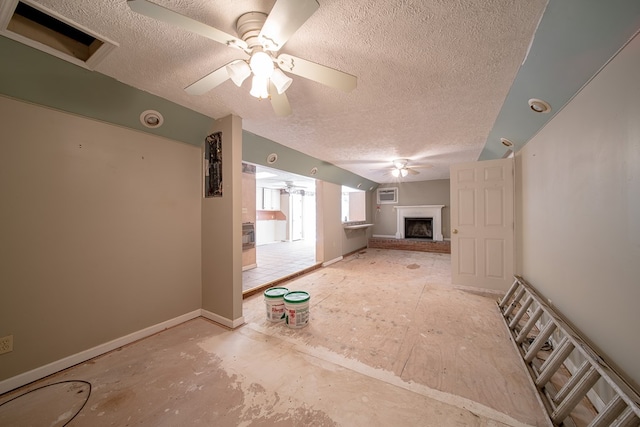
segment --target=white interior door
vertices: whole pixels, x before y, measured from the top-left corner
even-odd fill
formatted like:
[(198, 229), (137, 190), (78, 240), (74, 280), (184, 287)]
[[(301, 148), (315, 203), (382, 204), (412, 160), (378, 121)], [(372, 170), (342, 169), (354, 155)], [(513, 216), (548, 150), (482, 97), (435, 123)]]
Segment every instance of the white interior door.
[(514, 202), (513, 159), (504, 159), (452, 165), (450, 172), (452, 271), (452, 284), (506, 291), (513, 281), (514, 263)]

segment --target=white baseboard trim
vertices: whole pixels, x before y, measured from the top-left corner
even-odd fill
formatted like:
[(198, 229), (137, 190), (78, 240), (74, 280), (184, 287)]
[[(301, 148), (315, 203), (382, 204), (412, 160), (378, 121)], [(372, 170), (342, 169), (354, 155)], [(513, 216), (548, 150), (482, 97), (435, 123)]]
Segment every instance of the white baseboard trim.
[(333, 264), (338, 262), (342, 260), (343, 258), (343, 256), (339, 256), (339, 257), (333, 259), (322, 263), (322, 267), (326, 267)]
[(4, 393), (68, 368), (131, 343), (187, 321), (201, 316), (201, 310), (199, 309), (146, 328), (72, 355), (7, 379), (0, 381), (0, 394)]
[(460, 285), (451, 285), (452, 288), (488, 297), (503, 297), (505, 293), (504, 291), (497, 290), (479, 287)]
[(229, 328), (234, 329), (244, 324), (245, 321), (243, 316), (234, 320), (229, 319), (204, 309), (201, 309), (201, 316), (220, 324)]
[(394, 235), (385, 235), (373, 234), (372, 237), (375, 238), (391, 238), (396, 239), (395, 233)]
[(243, 272), (254, 268), (257, 268), (257, 264), (255, 263), (241, 267)]

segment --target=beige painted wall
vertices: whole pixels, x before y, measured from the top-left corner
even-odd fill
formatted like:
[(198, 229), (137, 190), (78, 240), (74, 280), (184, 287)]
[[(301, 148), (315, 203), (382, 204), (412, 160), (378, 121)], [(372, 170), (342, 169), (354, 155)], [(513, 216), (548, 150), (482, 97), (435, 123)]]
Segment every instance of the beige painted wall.
[(316, 207), (317, 232), (316, 259), (320, 262), (328, 262), (340, 257), (343, 255), (342, 244), (342, 236), (344, 232), (341, 219), (341, 186), (336, 184), (322, 181), (316, 181), (317, 202)]
[(200, 308), (201, 303), (200, 248), (200, 151), (197, 147), (22, 102), (0, 97), (0, 192), (2, 199), (0, 213), (0, 300), (0, 336), (14, 334), (14, 351), (0, 356), (0, 381)]
[(640, 66), (640, 37), (636, 38), (531, 141), (516, 156), (518, 255), (518, 270), (580, 330), (639, 387), (640, 381), (640, 342), (637, 330), (640, 320), (640, 185), (640, 88), (638, 77)]
[[(223, 197), (202, 198), (202, 308), (228, 321), (242, 323), (242, 237), (242, 120), (236, 116), (228, 116), (215, 122), (211, 132), (222, 131), (222, 145)], [(202, 174), (202, 165), (197, 168)]]
[(397, 218), (396, 211), (392, 207), (397, 206), (432, 205), (445, 205), (442, 211), (443, 230), (443, 236), (450, 239), (450, 205), (449, 180), (429, 180), (431, 181), (408, 182), (402, 182), (391, 184), (383, 184), (378, 188), (394, 187), (398, 188), (398, 204), (385, 204), (377, 205), (376, 192), (373, 190), (372, 205), (374, 226), (372, 232), (375, 235), (388, 236), (395, 236), (397, 225)]

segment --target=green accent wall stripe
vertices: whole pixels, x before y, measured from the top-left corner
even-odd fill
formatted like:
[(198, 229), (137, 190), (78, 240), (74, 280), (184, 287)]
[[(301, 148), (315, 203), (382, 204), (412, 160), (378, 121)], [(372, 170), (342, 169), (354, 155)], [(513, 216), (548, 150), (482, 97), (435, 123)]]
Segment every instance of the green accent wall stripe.
[[(198, 146), (201, 145), (212, 123), (213, 119), (149, 93), (133, 88), (97, 72), (90, 71), (7, 38), (0, 36), (0, 53), (3, 59), (3, 65), (0, 69), (0, 93), (18, 99), (157, 135)], [(142, 112), (149, 109), (158, 111), (164, 116), (164, 125), (156, 129), (145, 128), (139, 121), (139, 117)]]
[[(132, 87), (100, 73), (88, 70), (0, 35), (0, 55), (3, 59), (0, 69), (0, 94), (17, 99), (129, 128), (197, 146), (202, 145), (212, 126), (214, 119), (162, 98)], [(266, 155), (275, 151), (279, 156), (277, 164), (268, 166), (310, 177), (312, 167), (318, 167), (318, 173), (314, 178), (355, 188), (359, 183), (364, 191), (378, 184), (331, 164), (321, 161), (262, 137), (243, 131), (243, 160), (257, 164), (266, 165)], [(150, 129), (140, 124), (139, 117), (144, 110), (157, 110), (164, 116), (164, 123), (160, 128)]]

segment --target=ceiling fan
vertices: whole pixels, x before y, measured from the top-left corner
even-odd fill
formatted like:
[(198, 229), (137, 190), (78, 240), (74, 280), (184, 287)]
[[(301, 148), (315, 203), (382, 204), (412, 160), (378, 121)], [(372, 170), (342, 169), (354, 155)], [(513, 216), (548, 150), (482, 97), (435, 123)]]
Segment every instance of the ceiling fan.
[(146, 0), (127, 0), (129, 7), (135, 12), (182, 28), (244, 52), (250, 58), (231, 61), (203, 77), (185, 88), (186, 93), (197, 95), (204, 94), (230, 78), (238, 87), (253, 73), (250, 95), (260, 99), (270, 99), (276, 115), (285, 116), (291, 114), (291, 108), (285, 92), (293, 80), (282, 71), (312, 80), (330, 87), (348, 92), (357, 86), (357, 77), (310, 61), (285, 54), (276, 55), (288, 40), (307, 20), (320, 7), (316, 0), (277, 0), (269, 14), (258, 12), (249, 12), (240, 16), (236, 22), (236, 28), (239, 38)]
[(415, 165), (412, 167), (408, 167), (409, 159), (397, 159), (392, 161), (393, 165), (390, 169), (390, 172), (393, 177), (404, 177), (409, 174), (416, 175), (420, 173), (416, 168), (429, 168), (433, 166), (429, 165)]

